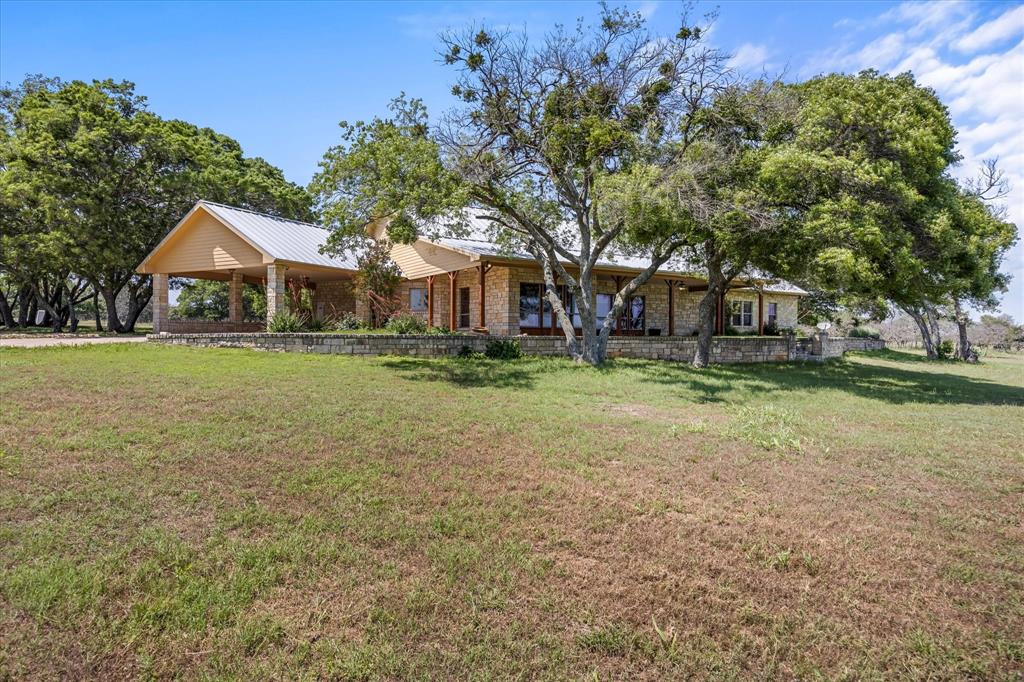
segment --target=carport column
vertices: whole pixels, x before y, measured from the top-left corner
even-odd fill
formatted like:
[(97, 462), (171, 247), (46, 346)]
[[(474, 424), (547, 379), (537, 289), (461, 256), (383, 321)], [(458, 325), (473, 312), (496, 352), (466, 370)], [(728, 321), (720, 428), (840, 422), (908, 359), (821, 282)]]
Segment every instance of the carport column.
[(168, 310), (169, 306), (168, 301), (168, 275), (161, 273), (154, 273), (152, 276), (152, 297), (153, 331), (156, 335), (167, 331)]
[(235, 270), (231, 272), (231, 278), (229, 286), (229, 322), (235, 323), (242, 322), (244, 317), (243, 308), (243, 274), (239, 271)]
[(267, 298), (267, 322), (269, 326), (277, 313), (286, 309), (286, 287), (285, 278), (286, 266), (278, 264), (269, 264), (267, 268), (266, 294)]

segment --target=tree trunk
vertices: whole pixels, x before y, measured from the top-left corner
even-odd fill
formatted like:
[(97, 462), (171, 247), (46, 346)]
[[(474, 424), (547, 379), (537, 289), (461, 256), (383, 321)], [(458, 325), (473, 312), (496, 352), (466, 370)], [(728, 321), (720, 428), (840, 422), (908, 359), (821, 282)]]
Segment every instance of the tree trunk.
[(16, 323), (6, 295), (4, 292), (0, 292), (0, 320), (9, 330), (15, 327)]
[(938, 359), (938, 344), (932, 334), (932, 328), (925, 312), (920, 309), (909, 306), (900, 306), (917, 325), (921, 333), (923, 346), (929, 359)]
[[(66, 308), (67, 312), (66, 318), (69, 325), (69, 331), (76, 334), (79, 324), (79, 320), (75, 308), (76, 304), (75, 295), (75, 291), (70, 288), (65, 281), (62, 286), (67, 300)], [(77, 284), (75, 288), (77, 291)]]
[(967, 362), (972, 362), (976, 361), (977, 357), (972, 348), (968, 336), (969, 317), (963, 309), (959, 298), (954, 298), (953, 303), (954, 313), (954, 317), (958, 330), (959, 341), (957, 351), (957, 357), (961, 360)]
[(34, 294), (38, 305), (44, 309), (48, 315), (52, 325), (52, 332), (59, 333), (62, 327), (60, 312), (52, 305), (40, 291), (36, 285), (32, 283), (31, 288)]
[(129, 308), (123, 328), (123, 333), (134, 333), (136, 322), (150, 300), (152, 293), (152, 288), (151, 284), (133, 282), (129, 284)]
[(94, 287), (92, 296), (93, 302), (95, 322), (96, 331), (100, 333), (104, 331), (101, 321), (99, 306), (99, 291)]
[(109, 287), (105, 286), (97, 286), (103, 298), (107, 309), (107, 329), (113, 332), (119, 333), (123, 333), (124, 329), (118, 317), (116, 301), (116, 292)]
[(23, 285), (19, 290), (18, 295), (18, 318), (17, 322), (19, 327), (27, 327), (29, 320), (29, 311), (32, 300), (31, 292), (27, 285)]
[(725, 279), (721, 269), (721, 264), (716, 262), (710, 262), (708, 266), (708, 290), (698, 305), (698, 328), (697, 345), (692, 365), (696, 368), (706, 368), (710, 363), (712, 339), (714, 332), (719, 297), (724, 293)]

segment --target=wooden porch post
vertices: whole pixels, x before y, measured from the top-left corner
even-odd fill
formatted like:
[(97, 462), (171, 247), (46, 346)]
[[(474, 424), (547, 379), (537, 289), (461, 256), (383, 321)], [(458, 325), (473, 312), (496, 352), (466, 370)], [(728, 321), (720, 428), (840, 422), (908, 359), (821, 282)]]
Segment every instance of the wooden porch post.
[(764, 333), (763, 298), (763, 292), (759, 290), (758, 295), (758, 335), (763, 337)]
[(449, 283), (450, 287), (449, 303), (450, 307), (449, 312), (449, 329), (453, 331), (457, 328), (456, 323), (456, 290), (455, 285), (458, 272), (448, 272)]
[(486, 330), (486, 275), (491, 266), (489, 263), (482, 263), (477, 267), (479, 274), (479, 286), (480, 308), (480, 322), (479, 327)]
[(674, 296), (675, 284), (674, 280), (667, 280), (668, 290), (668, 303), (669, 307), (668, 320), (668, 336), (674, 336), (675, 330)]
[[(556, 329), (555, 314), (553, 306), (551, 306), (550, 315), (550, 328), (549, 335), (554, 336)], [(553, 273), (553, 281), (555, 284), (556, 292), (557, 290), (557, 273)], [(543, 300), (542, 298), (541, 309), (541, 315), (543, 311)], [(571, 317), (571, 310), (567, 311)]]
[(433, 286), (434, 278), (434, 274), (426, 277), (428, 301), (428, 327), (434, 327), (434, 290)]

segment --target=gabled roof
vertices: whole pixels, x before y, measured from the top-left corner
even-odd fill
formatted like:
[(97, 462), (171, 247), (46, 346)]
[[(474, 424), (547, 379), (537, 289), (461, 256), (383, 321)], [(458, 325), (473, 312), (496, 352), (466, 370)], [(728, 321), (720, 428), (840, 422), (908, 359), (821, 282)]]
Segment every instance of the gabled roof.
[(330, 232), (317, 225), (281, 218), (245, 209), (238, 208), (200, 199), (197, 205), (205, 208), (271, 259), (352, 270), (358, 269), (354, 255), (332, 256), (321, 254), (319, 250), (326, 242)]

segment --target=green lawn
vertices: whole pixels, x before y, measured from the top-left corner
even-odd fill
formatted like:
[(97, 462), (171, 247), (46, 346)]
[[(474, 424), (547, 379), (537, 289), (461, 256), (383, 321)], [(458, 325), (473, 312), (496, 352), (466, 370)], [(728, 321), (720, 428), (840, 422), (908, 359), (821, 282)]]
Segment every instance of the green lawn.
[(622, 360), (598, 370), (540, 358), (509, 363), (297, 355), (143, 345), (0, 351), (0, 678), (528, 678), (951, 678), (1017, 679), (1024, 671), (1024, 357), (990, 357), (980, 366), (928, 363), (911, 354), (888, 352), (821, 366), (718, 367), (700, 373), (681, 365)]

